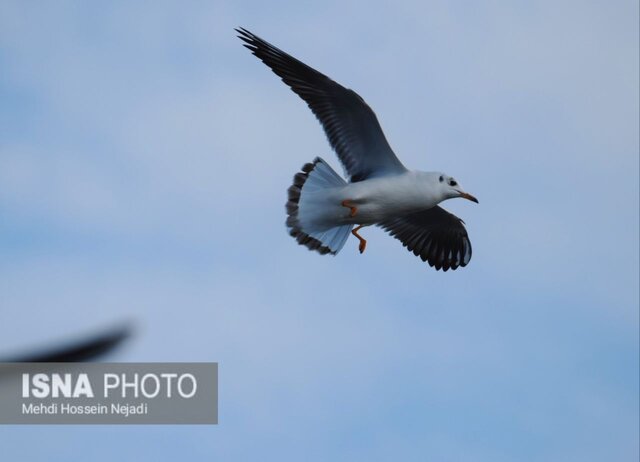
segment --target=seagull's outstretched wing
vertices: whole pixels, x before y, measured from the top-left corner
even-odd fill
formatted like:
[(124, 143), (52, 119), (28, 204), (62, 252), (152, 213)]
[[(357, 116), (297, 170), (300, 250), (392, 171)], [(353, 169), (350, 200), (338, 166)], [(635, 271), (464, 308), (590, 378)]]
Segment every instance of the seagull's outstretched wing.
[(438, 270), (456, 269), (468, 265), (472, 255), (472, 247), (462, 220), (438, 206), (430, 209), (414, 213), (383, 222), (379, 225), (400, 241), (407, 249)]
[(78, 362), (92, 360), (109, 352), (131, 335), (131, 326), (125, 325), (120, 327), (106, 331), (100, 334), (89, 338), (64, 345), (30, 353), (20, 356), (0, 360), (2, 362)]
[(407, 171), (392, 150), (373, 111), (357, 93), (344, 87), (248, 31), (242, 28), (236, 30), (248, 49), (268, 66), (297, 94), (305, 101), (321, 123), (329, 141), (353, 182), (387, 174), (400, 173)]

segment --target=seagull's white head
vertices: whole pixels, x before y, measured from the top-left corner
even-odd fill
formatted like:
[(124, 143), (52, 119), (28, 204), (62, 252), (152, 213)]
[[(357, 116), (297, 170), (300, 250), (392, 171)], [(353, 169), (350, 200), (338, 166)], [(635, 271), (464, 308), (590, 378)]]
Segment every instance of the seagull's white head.
[(458, 182), (454, 178), (443, 173), (438, 173), (434, 176), (437, 178), (437, 189), (443, 198), (442, 200), (460, 197), (478, 203), (478, 200), (470, 194), (464, 191)]

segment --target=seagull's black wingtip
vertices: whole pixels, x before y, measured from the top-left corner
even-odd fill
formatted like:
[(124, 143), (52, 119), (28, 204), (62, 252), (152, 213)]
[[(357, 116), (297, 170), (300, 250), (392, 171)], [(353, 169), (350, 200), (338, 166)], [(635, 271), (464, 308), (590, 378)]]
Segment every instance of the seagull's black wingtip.
[(259, 39), (253, 34), (247, 30), (241, 27), (233, 29), (238, 33), (237, 37), (244, 42), (243, 46), (244, 46), (253, 52), (257, 49), (256, 43)]
[(251, 39), (255, 37), (256, 36), (246, 29), (242, 27), (238, 27), (233, 30), (239, 34), (238, 37), (242, 39)]

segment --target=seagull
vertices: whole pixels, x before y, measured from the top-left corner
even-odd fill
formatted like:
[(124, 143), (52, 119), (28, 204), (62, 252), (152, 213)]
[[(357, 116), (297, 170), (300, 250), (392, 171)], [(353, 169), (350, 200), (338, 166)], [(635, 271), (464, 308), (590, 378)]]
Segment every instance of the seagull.
[(441, 202), (453, 198), (462, 198), (478, 203), (476, 198), (463, 190), (455, 178), (440, 172), (427, 172), (407, 169), (399, 160), (387, 141), (374, 112), (356, 92), (341, 85), (245, 29), (237, 27), (238, 36), (249, 50), (275, 73), (294, 92), (304, 100), (321, 124), (330, 144), (344, 167), (347, 182), (320, 157), (304, 165), (295, 176), (288, 192), (286, 227), (298, 243), (322, 254), (338, 254), (351, 234), (359, 240), (359, 253), (364, 253), (367, 241), (358, 233), (364, 226), (377, 225), (399, 240), (405, 247), (437, 270), (453, 270), (467, 265), (471, 259), (472, 247), (462, 220), (437, 205)]

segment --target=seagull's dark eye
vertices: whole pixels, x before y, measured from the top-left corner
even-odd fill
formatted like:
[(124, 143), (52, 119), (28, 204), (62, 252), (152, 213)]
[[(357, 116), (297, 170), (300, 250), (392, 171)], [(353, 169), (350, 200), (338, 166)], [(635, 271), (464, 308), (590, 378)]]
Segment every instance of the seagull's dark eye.
[(439, 177), (439, 181), (442, 182), (444, 181), (444, 177), (442, 175)]
[(449, 182), (449, 185), (452, 186), (456, 186), (457, 184), (458, 183), (454, 180), (452, 178)]

